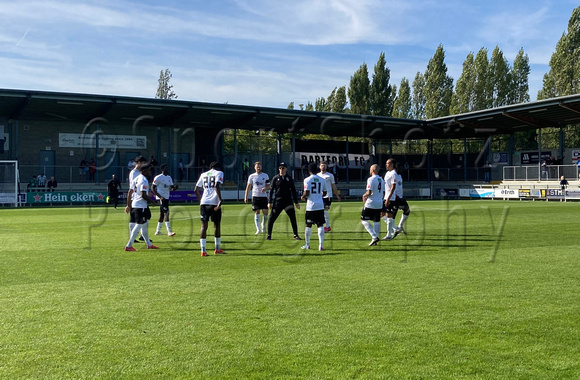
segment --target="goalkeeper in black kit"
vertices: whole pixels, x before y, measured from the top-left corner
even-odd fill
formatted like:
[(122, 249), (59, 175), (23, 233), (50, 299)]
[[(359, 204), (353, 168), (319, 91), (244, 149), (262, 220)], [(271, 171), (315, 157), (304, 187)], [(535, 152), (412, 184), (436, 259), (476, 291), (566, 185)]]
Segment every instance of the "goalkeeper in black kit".
[(267, 236), (266, 240), (271, 240), (272, 231), (274, 223), (283, 210), (289, 216), (292, 227), (294, 236), (294, 240), (302, 240), (298, 235), (297, 223), (296, 220), (295, 208), (300, 209), (293, 179), (287, 174), (287, 165), (282, 162), (279, 166), (279, 174), (275, 176), (271, 181), (271, 188), (268, 197), (268, 207), (271, 211), (270, 217), (268, 221)]

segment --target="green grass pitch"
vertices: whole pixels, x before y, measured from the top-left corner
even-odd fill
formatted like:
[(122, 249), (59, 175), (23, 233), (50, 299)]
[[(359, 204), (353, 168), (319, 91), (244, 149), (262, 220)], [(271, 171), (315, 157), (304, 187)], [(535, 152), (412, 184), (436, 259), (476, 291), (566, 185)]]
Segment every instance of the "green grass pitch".
[[(580, 203), (499, 201), (410, 201), (412, 212), (407, 224), (408, 235), (368, 248), (371, 239), (360, 223), (361, 202), (333, 202), (332, 231), (326, 235), (324, 252), (299, 250), (303, 242), (293, 242), (287, 216), (282, 215), (276, 223), (272, 242), (255, 235), (250, 205), (225, 204), (222, 230), (224, 256), (199, 257), (199, 206), (174, 204), (171, 209), (175, 237), (151, 236), (161, 250), (143, 250), (144, 243), (134, 244), (139, 252), (123, 252), (128, 236), (128, 216), (109, 207), (0, 209), (0, 378), (5, 379), (198, 379), (367, 379), (388, 378), (429, 379), (433, 378), (576, 379), (580, 377), (580, 262), (578, 252)], [(298, 212), (299, 235), (304, 236), (304, 208)], [(208, 237), (208, 252), (213, 252), (213, 237)], [(155, 221), (148, 229), (153, 236)], [(153, 208), (154, 222), (159, 209)], [(313, 249), (318, 237), (313, 233)]]

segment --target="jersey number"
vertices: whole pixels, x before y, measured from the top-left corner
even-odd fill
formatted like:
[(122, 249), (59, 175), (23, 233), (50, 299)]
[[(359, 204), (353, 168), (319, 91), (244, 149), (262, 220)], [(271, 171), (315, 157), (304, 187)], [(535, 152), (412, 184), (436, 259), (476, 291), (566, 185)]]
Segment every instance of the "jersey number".
[(313, 194), (315, 194), (320, 193), (321, 185), (321, 183), (319, 182), (312, 182), (311, 184), (311, 188), (310, 192)]
[(204, 187), (207, 188), (214, 188), (215, 186), (215, 177), (213, 176), (209, 176), (211, 177), (204, 177), (203, 181), (204, 183)]

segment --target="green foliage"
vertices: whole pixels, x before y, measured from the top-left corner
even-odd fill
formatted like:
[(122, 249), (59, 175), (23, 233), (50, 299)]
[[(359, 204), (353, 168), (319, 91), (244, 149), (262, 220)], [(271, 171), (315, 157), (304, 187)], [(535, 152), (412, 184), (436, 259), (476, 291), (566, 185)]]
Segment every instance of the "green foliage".
[(476, 55), (474, 62), (474, 97), (472, 111), (482, 110), (491, 108), (492, 104), (491, 89), (491, 84), (489, 80), (489, 64), (487, 55), (489, 51), (485, 48), (481, 48)]
[(365, 115), (369, 115), (371, 106), (370, 99), (370, 83), (368, 69), (366, 63), (363, 63), (357, 71), (351, 76), (348, 94), (351, 112), (355, 114)]
[(160, 75), (158, 81), (158, 87), (156, 95), (156, 98), (161, 99), (165, 99), (169, 100), (178, 98), (173, 89), (173, 85), (170, 85), (169, 82), (172, 77), (172, 75), (169, 69), (165, 69), (165, 71), (161, 69)]
[(292, 102), (289, 103), (287, 107), (287, 109), (292, 110), (294, 110), (295, 109), (293, 100)]
[(456, 84), (455, 90), (452, 97), (452, 101), (450, 109), (450, 114), (455, 114), (466, 113), (470, 111), (472, 107), (474, 96), (475, 79), (474, 66), (474, 57), (472, 52), (470, 52), (463, 63), (463, 70), (461, 75), (457, 81)]
[(411, 94), (411, 90), (408, 79), (407, 80), (404, 76), (401, 81), (400, 86), (398, 93), (394, 91), (397, 95), (395, 100), (393, 109), (392, 116), (398, 118), (412, 118), (412, 109)]
[(510, 104), (517, 104), (531, 101), (530, 100), (528, 80), (530, 72), (529, 59), (522, 47), (518, 52), (513, 64), (511, 72), (512, 84), (512, 92), (510, 96)]
[[(0, 330), (1, 379), (165, 379), (438, 378), (574, 379), (580, 372), (580, 335), (576, 221), (580, 203), (476, 201), (409, 201), (412, 209), (406, 228), (409, 234), (369, 248), (370, 237), (360, 224), (361, 201), (333, 203), (330, 214), (333, 231), (325, 236), (325, 251), (300, 251), (301, 242), (293, 242), (285, 214), (276, 221), (272, 242), (255, 235), (251, 205), (225, 204), (221, 238), (228, 255), (200, 258), (198, 245), (199, 206), (172, 204), (172, 223), (176, 237), (154, 236), (158, 251), (143, 250), (143, 244), (134, 244), (139, 252), (122, 252), (127, 236), (127, 216), (120, 210), (93, 208), (0, 209), (2, 236), (0, 291)], [(304, 207), (297, 212), (301, 234), (304, 226)], [(558, 234), (546, 233), (546, 225)]]
[(543, 83), (543, 87), (538, 94), (538, 99), (544, 99), (561, 96), (576, 94), (580, 92), (580, 7), (576, 7), (573, 11), (569, 21), (567, 31), (563, 33), (549, 62), (550, 68), (549, 72), (544, 75)]
[[(346, 107), (347, 103), (346, 86), (342, 86), (339, 88), (334, 90), (332, 94), (332, 102), (330, 105), (330, 112), (337, 113), (343, 113)], [(330, 98), (329, 101), (330, 103)]]
[(391, 88), (389, 84), (390, 78), (390, 70), (386, 65), (385, 53), (382, 51), (375, 66), (370, 91), (370, 102), (372, 113), (373, 115), (386, 116), (391, 116), (393, 106)]
[(508, 105), (510, 102), (510, 95), (512, 92), (512, 82), (511, 69), (509, 66), (507, 59), (504, 58), (503, 53), (497, 45), (493, 51), (489, 66), (489, 75), (488, 80), (490, 85), (491, 99), (492, 107), (498, 107)]
[(425, 116), (428, 118), (435, 118), (449, 115), (449, 112), (453, 90), (453, 79), (447, 75), (447, 67), (444, 61), (445, 57), (445, 53), (442, 45), (439, 45), (434, 55), (429, 61), (425, 75)]
[(425, 88), (425, 77), (423, 73), (417, 72), (412, 85), (413, 90), (412, 105), (412, 110), (413, 118), (418, 119), (423, 119), (426, 117), (425, 110), (426, 99)]

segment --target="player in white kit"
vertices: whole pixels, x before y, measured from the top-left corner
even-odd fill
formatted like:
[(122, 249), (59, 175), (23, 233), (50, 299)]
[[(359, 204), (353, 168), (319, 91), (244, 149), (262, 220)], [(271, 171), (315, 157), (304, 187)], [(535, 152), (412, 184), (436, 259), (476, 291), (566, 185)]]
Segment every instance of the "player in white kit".
[[(262, 172), (262, 163), (258, 161), (254, 163), (255, 173), (249, 175), (244, 197), (244, 203), (247, 203), (248, 199), (248, 193), (252, 190), (252, 209), (255, 213), (254, 218), (256, 229), (256, 234), (265, 232), (268, 219), (268, 199), (266, 191), (270, 190), (270, 180), (268, 174)], [(262, 210), (263, 216), (260, 224), (260, 212)]]
[[(373, 164), (369, 169), (370, 176), (367, 181), (366, 191), (362, 198), (365, 204), (361, 213), (361, 222), (372, 238), (372, 240), (369, 246), (375, 246), (379, 242), (380, 224), (380, 218), (383, 205), (384, 180), (378, 175), (379, 167), (377, 164)], [(375, 224), (371, 227), (371, 220)]]
[(338, 202), (342, 201), (339, 194), (335, 183), (335, 179), (333, 174), (327, 171), (328, 167), (328, 163), (326, 161), (322, 161), (319, 166), (320, 171), (317, 175), (321, 177), (326, 181), (327, 194), (323, 196), (324, 207), (325, 225), (324, 229), (325, 233), (331, 231), (329, 215), (329, 211), (331, 207), (333, 195), (335, 194)]
[(308, 168), (310, 176), (305, 179), (304, 182), (303, 194), (301, 198), (303, 201), (307, 201), (305, 217), (305, 244), (301, 249), (310, 249), (310, 240), (312, 232), (312, 225), (316, 224), (318, 228), (319, 250), (323, 251), (324, 233), (325, 235), (324, 226), (325, 221), (324, 214), (324, 207), (323, 196), (327, 191), (325, 179), (315, 174), (317, 171), (317, 166), (315, 163), (311, 163)]

